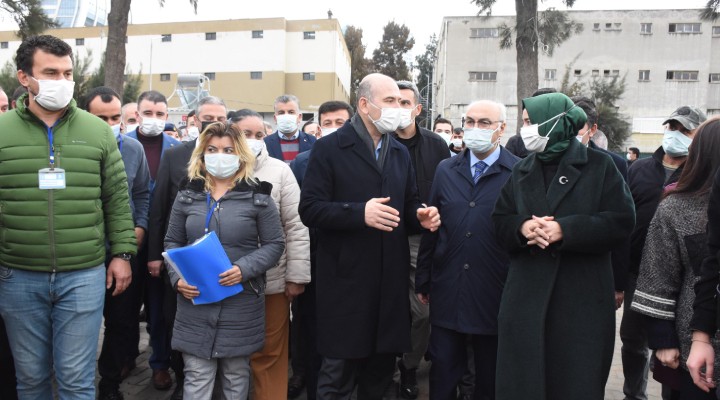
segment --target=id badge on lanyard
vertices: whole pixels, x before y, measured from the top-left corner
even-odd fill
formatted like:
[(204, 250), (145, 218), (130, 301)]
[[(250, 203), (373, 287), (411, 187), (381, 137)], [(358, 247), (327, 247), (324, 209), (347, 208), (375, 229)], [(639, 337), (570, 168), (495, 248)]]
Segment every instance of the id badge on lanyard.
[(53, 141), (53, 135), (52, 128), (48, 128), (49, 152), (50, 154), (49, 159), (50, 167), (41, 169), (38, 171), (39, 189), (45, 190), (54, 189), (66, 189), (66, 181), (65, 170), (61, 168), (54, 168), (55, 160), (55, 151)]

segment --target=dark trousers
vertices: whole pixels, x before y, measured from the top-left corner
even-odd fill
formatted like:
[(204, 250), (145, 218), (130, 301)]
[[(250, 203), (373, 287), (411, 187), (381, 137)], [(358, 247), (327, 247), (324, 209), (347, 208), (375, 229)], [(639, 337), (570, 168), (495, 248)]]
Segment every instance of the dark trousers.
[(166, 285), (162, 276), (158, 277), (154, 277), (150, 276), (147, 266), (147, 245), (145, 244), (139, 249), (138, 256), (139, 274), (144, 283), (144, 295), (143, 297), (146, 311), (147, 331), (150, 337), (150, 345), (153, 350), (152, 354), (149, 359), (150, 366), (153, 370), (162, 369), (168, 369), (170, 366), (170, 353), (171, 349), (170, 340), (171, 336), (167, 329), (165, 321), (163, 307)]
[(358, 386), (357, 400), (382, 400), (386, 389), (391, 384), (395, 366), (396, 355), (392, 354), (374, 354), (368, 358), (362, 359), (335, 359), (324, 357), (322, 363), (318, 378), (317, 399), (324, 400), (350, 400), (354, 387)]
[[(138, 311), (140, 302), (140, 280), (146, 278), (139, 275), (137, 258), (133, 257), (130, 261), (132, 272), (132, 282), (124, 292), (116, 296), (111, 296), (115, 286), (105, 292), (105, 301), (103, 310), (105, 329), (103, 343), (98, 363), (98, 371), (101, 377), (99, 386), (101, 391), (112, 390), (117, 390), (121, 382), (121, 371), (124, 366), (132, 364), (138, 355), (139, 329)], [(110, 258), (106, 262), (106, 268), (109, 264)]]
[(627, 400), (642, 400), (647, 399), (647, 382), (649, 369), (650, 355), (648, 347), (647, 330), (645, 322), (646, 317), (630, 308), (633, 298), (637, 280), (637, 276), (629, 273), (624, 302), (624, 310), (619, 332), (622, 343), (621, 351), (624, 379), (623, 391)]
[(313, 400), (316, 398), (318, 381), (318, 373), (320, 369), (322, 361), (321, 356), (317, 353), (316, 332), (316, 326), (317, 322), (315, 308), (315, 283), (312, 281), (305, 286), (305, 292), (293, 300), (292, 304), (293, 320), (291, 324), (290, 340), (291, 342), (291, 362), (293, 375), (301, 374), (304, 378), (306, 388), (307, 400)]
[(8, 339), (5, 325), (1, 316), (0, 319), (0, 399), (7, 400), (14, 400), (18, 399), (16, 388), (17, 384), (14, 363)]
[(462, 378), (468, 365), (467, 361), (466, 338), (470, 336), (474, 353), (475, 375), (474, 400), (489, 400), (495, 398), (495, 386), (497, 351), (497, 335), (471, 335), (432, 325), (429, 346), (430, 357), (432, 362), (430, 372), (430, 398), (436, 400), (456, 399), (456, 389)]
[[(163, 280), (165, 284), (163, 308), (164, 313), (163, 314), (168, 338), (168, 342), (171, 342), (177, 308), (177, 293), (171, 285), (170, 279), (165, 271), (163, 274)], [(178, 386), (182, 385), (184, 378), (184, 364), (181, 351), (171, 350), (170, 361), (170, 366), (175, 373), (175, 375)]]
[(716, 400), (716, 390), (712, 388), (708, 394), (695, 385), (689, 372), (681, 367), (678, 368), (681, 378), (681, 386), (680, 391), (673, 391), (670, 398), (672, 400)]

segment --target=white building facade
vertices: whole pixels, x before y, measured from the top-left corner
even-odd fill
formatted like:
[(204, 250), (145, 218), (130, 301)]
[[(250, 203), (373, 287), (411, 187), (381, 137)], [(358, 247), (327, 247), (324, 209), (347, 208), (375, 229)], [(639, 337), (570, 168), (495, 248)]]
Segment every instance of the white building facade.
[[(662, 138), (662, 121), (676, 108), (683, 105), (697, 106), (711, 115), (720, 113), (720, 22), (707, 22), (699, 20), (699, 10), (632, 10), (628, 11), (567, 11), (571, 18), (584, 26), (582, 33), (574, 35), (555, 50), (552, 57), (540, 52), (538, 86), (560, 89), (564, 75), (569, 70), (569, 84), (578, 80), (626, 78), (626, 92), (616, 106), (632, 122), (633, 136), (626, 146), (639, 146), (643, 152), (650, 152), (659, 146)], [(449, 119), (455, 124), (460, 124), (466, 105), (477, 99), (492, 99), (508, 105), (508, 136), (517, 131), (516, 122), (518, 107), (516, 96), (517, 65), (515, 48), (501, 51), (498, 25), (515, 26), (515, 16), (474, 17), (446, 17), (443, 22), (435, 68), (435, 113)]]

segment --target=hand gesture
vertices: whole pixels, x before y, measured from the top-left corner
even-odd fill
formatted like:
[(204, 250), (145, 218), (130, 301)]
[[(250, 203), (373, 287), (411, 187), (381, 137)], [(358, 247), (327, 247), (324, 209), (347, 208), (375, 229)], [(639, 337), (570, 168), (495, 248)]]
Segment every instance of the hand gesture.
[(662, 365), (676, 370), (679, 366), (679, 359), (680, 353), (678, 348), (670, 348), (668, 349), (658, 349), (656, 352), (656, 357), (662, 364)]
[(365, 212), (365, 222), (367, 226), (383, 231), (390, 232), (400, 223), (399, 212), (395, 209), (386, 205), (390, 200), (389, 196), (384, 198), (372, 198), (366, 203)]
[[(691, 350), (686, 364), (695, 385), (707, 393), (713, 388), (715, 388), (715, 384), (713, 380), (714, 364), (714, 349), (712, 345), (708, 334), (700, 331), (693, 332)], [(703, 368), (706, 370), (703, 372)]]
[(179, 279), (177, 285), (177, 291), (183, 295), (186, 299), (191, 300), (199, 296), (199, 292), (196, 286), (192, 286), (186, 283), (183, 279)]
[(424, 228), (429, 230), (432, 232), (436, 231), (440, 227), (441, 223), (439, 212), (436, 207), (428, 207), (417, 209), (417, 217), (423, 227)]
[(132, 281), (132, 270), (129, 262), (120, 258), (115, 257), (111, 261), (106, 272), (106, 289), (111, 289), (114, 280), (115, 286), (112, 296), (116, 296), (125, 291)]
[(237, 265), (233, 265), (230, 269), (224, 272), (219, 275), (220, 278), (219, 283), (223, 286), (231, 286), (236, 284), (240, 284), (242, 280), (242, 273), (240, 269)]

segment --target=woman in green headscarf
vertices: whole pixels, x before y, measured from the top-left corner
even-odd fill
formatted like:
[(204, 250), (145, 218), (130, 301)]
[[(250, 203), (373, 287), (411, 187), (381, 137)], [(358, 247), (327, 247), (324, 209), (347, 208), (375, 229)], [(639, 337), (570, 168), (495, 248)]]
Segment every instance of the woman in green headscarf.
[(505, 245), (510, 254), (511, 263), (500, 306), (497, 376), (497, 400), (598, 400), (603, 399), (614, 347), (615, 327), (614, 287), (610, 257), (611, 248), (628, 239), (634, 225), (634, 206), (628, 189), (610, 157), (583, 145), (574, 138), (586, 123), (586, 114), (562, 93), (551, 93), (523, 100), (523, 126), (521, 135), (528, 150), (535, 152), (516, 165), (497, 202), (493, 217), (499, 241)]

